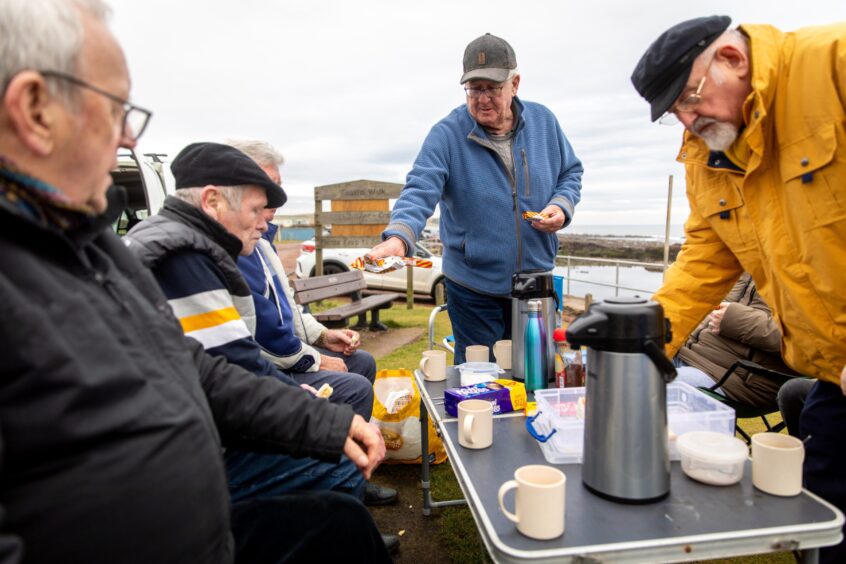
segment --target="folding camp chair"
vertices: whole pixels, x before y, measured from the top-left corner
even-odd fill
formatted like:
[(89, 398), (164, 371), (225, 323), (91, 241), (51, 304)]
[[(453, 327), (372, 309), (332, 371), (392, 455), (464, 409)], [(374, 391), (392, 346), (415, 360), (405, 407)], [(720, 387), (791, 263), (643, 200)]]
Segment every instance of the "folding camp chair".
[(718, 390), (739, 367), (749, 372), (779, 380), (784, 380), (802, 376), (796, 376), (769, 369), (749, 360), (737, 359), (715, 384), (709, 387), (697, 387), (700, 391), (734, 409), (736, 414), (736, 431), (748, 443), (752, 442), (750, 436), (737, 424), (737, 420), (760, 417), (768, 431), (779, 432), (786, 426), (783, 421), (771, 425), (766, 416), (778, 412), (778, 408), (752, 406), (729, 398)]

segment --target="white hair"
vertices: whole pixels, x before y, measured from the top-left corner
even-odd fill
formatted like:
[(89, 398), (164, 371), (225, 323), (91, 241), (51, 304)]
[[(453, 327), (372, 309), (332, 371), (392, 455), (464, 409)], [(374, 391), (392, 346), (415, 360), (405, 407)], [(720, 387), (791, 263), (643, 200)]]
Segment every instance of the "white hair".
[(509, 82), (513, 80), (519, 73), (518, 69), (514, 68), (509, 70), (507, 77), (505, 81), (505, 82)]
[[(713, 58), (717, 50), (723, 46), (728, 45), (733, 45), (744, 53), (749, 57), (749, 47), (747, 37), (739, 30), (735, 29), (731, 29), (724, 32), (710, 45), (699, 55), (698, 60), (702, 64), (708, 64)], [(722, 84), (725, 80), (725, 74), (715, 65), (710, 65), (708, 74), (713, 80), (715, 84)]]
[[(105, 23), (110, 15), (110, 8), (101, 0), (1, 0), (0, 5), (0, 94), (2, 94), (14, 76), (24, 70), (49, 70), (74, 75), (78, 73), (84, 32), (80, 11), (86, 12), (95, 18)], [(50, 81), (51, 92), (69, 99), (70, 85), (61, 81)]]
[(225, 141), (226, 144), (239, 150), (251, 158), (261, 167), (272, 166), (278, 168), (284, 163), (284, 158), (280, 152), (268, 142), (259, 140), (235, 139), (230, 139)]
[[(216, 186), (225, 200), (234, 211), (240, 210), (242, 199), (246, 186)], [(198, 208), (202, 207), (202, 191), (204, 187), (191, 187), (187, 188), (180, 188), (175, 191), (174, 196)]]

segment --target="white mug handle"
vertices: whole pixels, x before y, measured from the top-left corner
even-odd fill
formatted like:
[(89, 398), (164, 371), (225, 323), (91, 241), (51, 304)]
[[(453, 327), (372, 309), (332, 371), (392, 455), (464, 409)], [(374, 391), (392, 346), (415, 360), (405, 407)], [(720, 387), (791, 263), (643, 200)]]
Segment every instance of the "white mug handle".
[(463, 423), (463, 430), (465, 441), (470, 444), (474, 444), (472, 433), (473, 423), (475, 419), (474, 414), (469, 414), (465, 416)]
[(430, 357), (425, 357), (425, 356), (421, 359), (419, 367), (425, 378), (427, 375), (425, 368), (425, 366)]
[(498, 499), (500, 508), (504, 515), (511, 521), (515, 523), (519, 522), (517, 515), (508, 511), (505, 507), (504, 502), (504, 497), (507, 492), (518, 487), (516, 480), (509, 480), (500, 487), (498, 494)]

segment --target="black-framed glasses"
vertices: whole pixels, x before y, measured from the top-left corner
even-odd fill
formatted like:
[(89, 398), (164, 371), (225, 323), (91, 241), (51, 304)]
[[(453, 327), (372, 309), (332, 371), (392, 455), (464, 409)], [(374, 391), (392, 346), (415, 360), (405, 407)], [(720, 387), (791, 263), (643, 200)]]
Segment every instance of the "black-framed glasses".
[(122, 135), (135, 141), (141, 136), (149, 122), (152, 112), (148, 110), (134, 105), (127, 100), (92, 85), (72, 75), (57, 71), (45, 70), (40, 70), (39, 73), (46, 77), (56, 78), (67, 81), (72, 84), (92, 91), (107, 98), (112, 101), (120, 105), (123, 109), (124, 113), (122, 125)]
[(675, 103), (659, 120), (660, 125), (675, 125), (680, 122), (676, 114), (680, 112), (685, 113), (693, 111), (697, 105), (701, 103), (702, 99), (702, 92), (705, 83), (708, 76), (710, 67), (714, 59), (713, 57), (709, 62), (701, 79), (695, 91), (686, 95)]
[(490, 98), (494, 98), (499, 97), (503, 89), (503, 86), (496, 86), (494, 87), (485, 88), (481, 88), (465, 87), (464, 89), (468, 97), (472, 99), (476, 99), (480, 98), (483, 94)]

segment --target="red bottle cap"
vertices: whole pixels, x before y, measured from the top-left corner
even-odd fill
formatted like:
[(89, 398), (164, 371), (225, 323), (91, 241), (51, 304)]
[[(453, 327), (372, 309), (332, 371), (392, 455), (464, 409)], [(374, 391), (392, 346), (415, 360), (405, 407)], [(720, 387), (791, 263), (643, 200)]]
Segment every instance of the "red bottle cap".
[(553, 334), (553, 338), (556, 343), (566, 342), (566, 329), (559, 327), (554, 330)]

